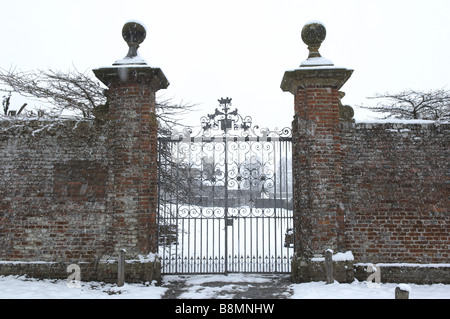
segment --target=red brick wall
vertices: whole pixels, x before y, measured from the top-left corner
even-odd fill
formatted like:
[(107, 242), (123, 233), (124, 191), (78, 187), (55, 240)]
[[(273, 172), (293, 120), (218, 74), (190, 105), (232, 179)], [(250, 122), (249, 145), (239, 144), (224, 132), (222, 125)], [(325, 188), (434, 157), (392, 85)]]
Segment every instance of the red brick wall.
[(395, 263), (400, 262), (423, 263), (448, 263), (450, 254), (450, 125), (428, 124), (424, 125), (400, 124), (358, 124), (344, 127), (342, 143), (344, 153), (343, 168), (344, 193), (346, 199), (345, 232), (346, 238), (345, 247), (352, 251), (357, 261)]
[(91, 122), (61, 121), (50, 122), (46, 121), (1, 121), (0, 126), (1, 135), (0, 140), (0, 260), (43, 261), (91, 261), (105, 253), (107, 215), (106, 214), (107, 199), (106, 194), (107, 171), (106, 151), (103, 134), (100, 127)]

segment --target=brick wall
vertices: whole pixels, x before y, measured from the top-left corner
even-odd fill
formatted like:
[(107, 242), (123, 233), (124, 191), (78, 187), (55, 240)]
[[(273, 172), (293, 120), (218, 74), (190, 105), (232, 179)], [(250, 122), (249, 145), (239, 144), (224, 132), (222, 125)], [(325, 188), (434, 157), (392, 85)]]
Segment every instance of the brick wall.
[[(125, 97), (121, 97), (120, 111), (111, 110), (112, 117), (108, 123), (101, 124), (95, 121), (24, 121), (14, 120), (0, 121), (0, 261), (94, 262), (106, 255), (116, 255), (119, 249), (125, 248), (129, 257), (156, 252), (156, 199), (157, 194), (156, 131), (157, 121), (149, 111), (155, 107), (141, 102), (141, 112), (126, 107), (134, 104), (137, 94), (150, 103), (148, 97), (138, 89), (127, 93), (131, 100), (128, 104)], [(110, 104), (114, 106), (116, 97), (112, 96)]]
[(345, 124), (343, 128), (342, 148), (343, 152), (343, 192), (346, 204), (345, 227), (345, 247), (352, 251), (357, 261), (376, 263), (380, 262), (389, 263), (407, 262), (412, 263), (448, 263), (450, 253), (450, 124)]
[(107, 151), (105, 147), (106, 137), (101, 127), (89, 121), (0, 121), (0, 260), (45, 261), (91, 261), (105, 253), (106, 231), (108, 223), (106, 212), (107, 200), (106, 194), (107, 176)]

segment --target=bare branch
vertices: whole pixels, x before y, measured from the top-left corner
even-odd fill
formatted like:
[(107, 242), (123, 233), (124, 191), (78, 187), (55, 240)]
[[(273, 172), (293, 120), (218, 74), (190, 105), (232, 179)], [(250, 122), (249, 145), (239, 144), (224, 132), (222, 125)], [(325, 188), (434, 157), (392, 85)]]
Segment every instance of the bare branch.
[[(71, 71), (58, 71), (50, 69), (46, 71), (39, 70), (34, 72), (22, 72), (15, 69), (6, 70), (0, 69), (0, 83), (6, 85), (9, 89), (4, 91), (17, 93), (27, 98), (40, 101), (44, 101), (51, 105), (53, 113), (61, 112), (65, 110), (69, 110), (88, 118), (97, 116), (95, 110), (107, 103), (107, 97), (98, 80), (92, 77), (91, 72), (80, 72), (75, 68)], [(195, 107), (195, 105), (183, 103), (174, 103), (172, 98), (165, 98), (157, 101), (156, 112), (161, 127), (173, 128), (177, 126), (181, 126), (181, 120), (184, 115)]]
[(449, 120), (450, 106), (450, 91), (442, 89), (428, 91), (408, 90), (394, 94), (387, 93), (383, 94), (378, 94), (368, 99), (381, 99), (382, 101), (378, 102), (376, 106), (361, 106), (362, 108), (369, 109), (373, 111), (387, 114), (385, 118), (412, 119), (445, 120)]

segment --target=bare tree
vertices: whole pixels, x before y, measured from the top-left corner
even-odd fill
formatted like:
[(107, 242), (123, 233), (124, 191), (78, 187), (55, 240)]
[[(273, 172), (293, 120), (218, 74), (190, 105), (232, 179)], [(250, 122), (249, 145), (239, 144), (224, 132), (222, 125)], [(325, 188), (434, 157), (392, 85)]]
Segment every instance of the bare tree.
[[(107, 109), (107, 90), (103, 89), (99, 80), (93, 78), (90, 72), (81, 72), (74, 68), (74, 70), (64, 71), (55, 71), (55, 70), (22, 72), (15, 69), (6, 70), (0, 69), (0, 84), (3, 84), (8, 89), (0, 89), (7, 92), (13, 92), (30, 99), (45, 102), (47, 106), (47, 114), (51, 114), (56, 117), (64, 111), (71, 111), (76, 115), (82, 116), (84, 118), (95, 118), (102, 119), (104, 114)], [(161, 98), (157, 101), (156, 108), (157, 117), (160, 123), (160, 133), (164, 135), (171, 129), (176, 126), (181, 126), (180, 121), (181, 117), (194, 108), (195, 104), (174, 103), (172, 98)]]
[(46, 102), (49, 106), (49, 112), (55, 114), (61, 113), (64, 110), (76, 111), (74, 113), (80, 113), (83, 117), (88, 118), (92, 116), (92, 111), (98, 106), (105, 103), (106, 98), (99, 82), (96, 82), (87, 75), (76, 70), (65, 72), (51, 70), (45, 71), (36, 71), (24, 72), (13, 69), (8, 71), (0, 70), (0, 82), (8, 87), (9, 90), (30, 99)]
[(450, 119), (450, 91), (442, 89), (425, 91), (408, 90), (394, 94), (387, 93), (383, 94), (377, 94), (373, 97), (369, 97), (369, 99), (383, 99), (375, 106), (360, 106), (363, 108), (385, 114), (385, 118), (410, 119), (441, 120), (446, 120)]

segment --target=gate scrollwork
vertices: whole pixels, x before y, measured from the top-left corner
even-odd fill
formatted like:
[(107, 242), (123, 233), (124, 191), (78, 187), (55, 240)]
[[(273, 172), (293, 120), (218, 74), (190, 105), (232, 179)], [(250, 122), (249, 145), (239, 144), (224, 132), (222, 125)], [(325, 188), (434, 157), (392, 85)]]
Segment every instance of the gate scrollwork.
[[(160, 250), (162, 254), (167, 254), (167, 258), (162, 256), (164, 273), (226, 273), (230, 271), (249, 272), (290, 272), (289, 258), (292, 251), (288, 249), (284, 242), (285, 232), (292, 227), (292, 191), (290, 154), (291, 150), (291, 132), (289, 128), (271, 130), (254, 125), (250, 116), (241, 116), (237, 109), (231, 110), (231, 98), (222, 98), (214, 113), (201, 117), (201, 131), (196, 135), (189, 129), (173, 132), (171, 138), (159, 138), (160, 153), (170, 154), (166, 157), (160, 157), (159, 169), (169, 181), (160, 181), (159, 190), (159, 224)], [(274, 262), (260, 264), (253, 262), (260, 259), (269, 260)], [(196, 258), (204, 261), (196, 265)], [(166, 235), (164, 231), (168, 229), (172, 232)], [(178, 229), (177, 235), (173, 235), (174, 229)], [(166, 238), (177, 238), (171, 241)]]

